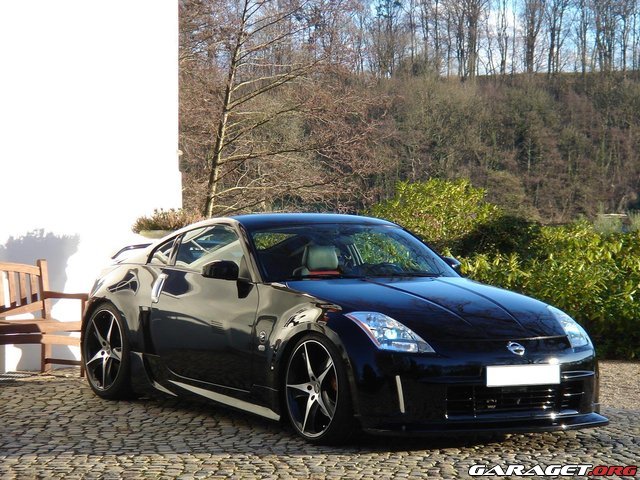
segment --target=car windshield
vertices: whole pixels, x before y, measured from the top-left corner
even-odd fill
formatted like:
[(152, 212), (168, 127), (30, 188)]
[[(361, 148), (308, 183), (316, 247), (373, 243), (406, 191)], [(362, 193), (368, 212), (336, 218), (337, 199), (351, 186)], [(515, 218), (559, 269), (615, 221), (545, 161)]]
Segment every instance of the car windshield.
[(382, 225), (326, 224), (309, 224), (256, 230), (250, 232), (265, 282), (324, 277), (331, 278), (402, 277), (458, 276), (455, 272), (437, 255), (419, 240), (399, 227)]

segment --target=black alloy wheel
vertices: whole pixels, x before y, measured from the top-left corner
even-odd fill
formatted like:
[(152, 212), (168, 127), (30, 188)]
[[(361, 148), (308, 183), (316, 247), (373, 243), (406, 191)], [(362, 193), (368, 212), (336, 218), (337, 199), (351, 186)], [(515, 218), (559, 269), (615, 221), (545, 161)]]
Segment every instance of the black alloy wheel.
[(89, 383), (95, 393), (103, 398), (114, 399), (128, 398), (131, 394), (129, 374), (129, 351), (127, 338), (124, 334), (124, 325), (120, 315), (110, 304), (99, 307), (92, 315), (85, 326), (82, 345), (83, 360)]
[(349, 390), (345, 368), (337, 351), (331, 342), (319, 335), (309, 335), (302, 338), (295, 346), (288, 362), (285, 381), (285, 391), (287, 410), (291, 423), (298, 434), (312, 443), (337, 443), (347, 439), (352, 429), (352, 420)]

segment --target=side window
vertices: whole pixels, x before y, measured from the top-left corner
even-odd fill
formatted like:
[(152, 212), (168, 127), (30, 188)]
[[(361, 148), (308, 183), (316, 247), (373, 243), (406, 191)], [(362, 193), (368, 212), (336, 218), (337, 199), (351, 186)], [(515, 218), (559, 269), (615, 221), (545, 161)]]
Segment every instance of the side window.
[(164, 266), (168, 265), (171, 255), (172, 248), (175, 241), (175, 238), (168, 241), (156, 248), (149, 261), (150, 264)]
[(186, 267), (195, 270), (199, 270), (205, 265), (215, 260), (226, 260), (233, 261), (239, 265), (243, 255), (243, 251), (237, 234), (229, 227), (221, 225), (212, 226), (199, 229), (186, 233), (179, 244), (176, 259), (176, 266)]

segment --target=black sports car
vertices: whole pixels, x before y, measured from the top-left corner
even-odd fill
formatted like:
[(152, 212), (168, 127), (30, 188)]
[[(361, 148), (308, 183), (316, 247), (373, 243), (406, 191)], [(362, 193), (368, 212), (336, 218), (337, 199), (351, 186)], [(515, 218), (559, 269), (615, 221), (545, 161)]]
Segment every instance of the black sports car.
[(275, 420), (287, 417), (298, 434), (311, 442), (337, 442), (358, 427), (372, 433), (427, 434), (449, 432), (525, 432), (563, 430), (604, 425), (609, 421), (598, 413), (598, 373), (594, 348), (586, 332), (564, 312), (526, 296), (474, 282), (459, 276), (455, 259), (442, 257), (399, 225), (373, 218), (327, 214), (262, 214), (213, 219), (188, 226), (116, 263), (95, 283), (84, 317), (82, 352), (89, 382), (96, 395), (112, 399), (156, 391), (176, 396), (195, 395)]

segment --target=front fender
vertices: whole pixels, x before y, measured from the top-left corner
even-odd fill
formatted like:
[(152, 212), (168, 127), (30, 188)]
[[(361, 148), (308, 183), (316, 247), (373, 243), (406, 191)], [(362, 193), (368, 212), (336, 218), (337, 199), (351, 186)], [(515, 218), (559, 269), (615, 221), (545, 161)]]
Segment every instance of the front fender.
[(148, 311), (150, 285), (153, 283), (153, 277), (149, 271), (142, 266), (134, 265), (122, 265), (110, 271), (96, 282), (92, 290), (83, 315), (83, 329), (90, 317), (101, 304), (108, 302), (116, 308), (124, 320), (125, 326), (132, 351), (143, 351), (143, 337), (140, 325), (141, 312)]
[(306, 321), (286, 324), (282, 331), (282, 338), (278, 339), (274, 345), (274, 353), (270, 369), (274, 374), (273, 379), (275, 388), (281, 394), (279, 398), (281, 402), (283, 392), (282, 385), (288, 360), (297, 341), (304, 336), (312, 332), (326, 337), (337, 349), (341, 356), (342, 365), (345, 369), (349, 384), (349, 389), (352, 400), (352, 406), (355, 416), (359, 416), (358, 401), (358, 393), (351, 359), (348, 351), (340, 336), (339, 332), (334, 330), (331, 325), (335, 325), (343, 319), (349, 321), (335, 310), (332, 306), (328, 306), (321, 304), (316, 304), (314, 310), (318, 311), (317, 315), (308, 315)]

